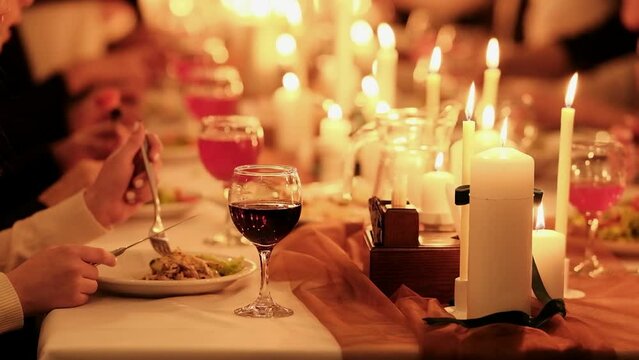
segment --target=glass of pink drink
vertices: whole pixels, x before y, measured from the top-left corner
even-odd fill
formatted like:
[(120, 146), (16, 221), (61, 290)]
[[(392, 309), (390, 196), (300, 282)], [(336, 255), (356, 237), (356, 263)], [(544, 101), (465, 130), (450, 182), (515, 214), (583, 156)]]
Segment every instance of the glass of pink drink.
[[(234, 169), (238, 166), (256, 164), (263, 144), (263, 129), (258, 118), (251, 116), (231, 115), (233, 116), (209, 116), (202, 119), (202, 130), (197, 139), (199, 155), (202, 163), (210, 175), (223, 183), (226, 197)], [(223, 232), (214, 235), (210, 241), (217, 243), (224, 243), (230, 245), (241, 245), (241, 236), (232, 225), (227, 212)]]
[(212, 115), (230, 115), (237, 114), (238, 102), (243, 92), (243, 86), (238, 70), (230, 66), (213, 64), (202, 64), (190, 70), (183, 80), (184, 90), (184, 101), (189, 111), (197, 120), (201, 121), (204, 117)]
[(604, 273), (604, 269), (593, 250), (594, 242), (597, 236), (597, 231), (602, 213), (611, 207), (620, 199), (626, 185), (626, 160), (625, 150), (621, 144), (613, 141), (579, 141), (573, 142), (572, 149), (571, 180), (569, 197), (570, 203), (585, 217), (588, 236), (585, 248), (584, 259), (573, 268), (575, 272), (592, 277), (596, 277)]
[(269, 279), (268, 270), (268, 264), (272, 250), (281, 240), (291, 232), (298, 222), (301, 212), (302, 204), (301, 183), (296, 169), (290, 166), (272, 165), (248, 165), (235, 168), (232, 178), (232, 184), (229, 192), (228, 203), (231, 218), (235, 226), (249, 241), (255, 245), (260, 255), (261, 271), (261, 284), (259, 294), (256, 300), (246, 306), (236, 309), (234, 313), (239, 316), (263, 318), (278, 317), (285, 317), (293, 315), (292, 310), (278, 304), (272, 299), (268, 286)]

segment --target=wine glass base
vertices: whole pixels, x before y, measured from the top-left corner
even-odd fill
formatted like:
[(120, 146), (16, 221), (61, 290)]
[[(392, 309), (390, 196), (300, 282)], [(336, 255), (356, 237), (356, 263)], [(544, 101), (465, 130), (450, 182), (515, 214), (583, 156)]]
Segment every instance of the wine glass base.
[(294, 314), (293, 310), (289, 309), (273, 302), (269, 303), (255, 302), (240, 308), (236, 309), (234, 312), (236, 315), (245, 317), (264, 318), (270, 318), (274, 317), (279, 318), (291, 316)]
[(606, 272), (604, 268), (594, 255), (592, 258), (584, 260), (575, 266), (573, 270), (576, 274), (593, 278), (599, 277)]
[(566, 289), (564, 296), (565, 299), (580, 299), (585, 297), (585, 292), (575, 289)]
[(225, 234), (221, 233), (208, 237), (206, 237), (203, 242), (208, 245), (212, 245), (235, 246), (244, 246), (253, 245), (247, 239), (242, 236), (236, 237), (238, 236), (229, 236)]

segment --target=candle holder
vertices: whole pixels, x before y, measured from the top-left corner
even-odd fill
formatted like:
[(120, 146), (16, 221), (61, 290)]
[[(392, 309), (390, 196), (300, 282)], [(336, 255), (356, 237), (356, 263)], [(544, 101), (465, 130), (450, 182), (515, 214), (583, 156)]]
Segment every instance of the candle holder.
[(448, 303), (452, 300), (454, 292), (453, 281), (458, 275), (459, 263), (459, 242), (454, 232), (442, 232), (428, 231), (420, 227), (418, 214), (414, 206), (409, 203), (405, 207), (395, 208), (390, 206), (391, 201), (372, 196), (369, 200), (369, 208), (371, 220), (371, 225), (364, 233), (364, 241), (369, 253), (369, 262), (365, 271), (373, 283), (387, 296), (391, 296), (401, 285), (405, 285), (423, 296), (436, 298), (443, 303)]

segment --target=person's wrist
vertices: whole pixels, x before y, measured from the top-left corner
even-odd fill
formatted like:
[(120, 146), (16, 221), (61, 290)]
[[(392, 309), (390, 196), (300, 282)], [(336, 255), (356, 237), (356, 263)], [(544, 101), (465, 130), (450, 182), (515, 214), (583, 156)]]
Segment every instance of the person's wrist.
[(106, 208), (102, 205), (103, 203), (99, 198), (98, 192), (94, 190), (93, 187), (90, 187), (85, 190), (84, 195), (84, 199), (87, 207), (96, 220), (105, 228), (109, 228), (114, 222)]

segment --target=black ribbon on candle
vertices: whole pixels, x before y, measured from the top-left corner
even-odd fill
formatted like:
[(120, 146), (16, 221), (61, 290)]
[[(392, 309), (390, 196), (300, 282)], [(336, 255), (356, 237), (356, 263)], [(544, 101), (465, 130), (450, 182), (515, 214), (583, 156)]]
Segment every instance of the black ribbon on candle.
[(543, 283), (535, 262), (533, 257), (532, 274), (532, 288), (535, 295), (543, 304), (542, 308), (536, 316), (530, 316), (526, 313), (521, 311), (506, 311), (487, 315), (483, 317), (463, 320), (457, 319), (453, 317), (437, 318), (432, 318), (428, 317), (423, 319), (428, 325), (438, 325), (457, 324), (468, 328), (472, 328), (497, 323), (507, 323), (517, 325), (539, 328), (554, 316), (558, 314), (565, 318), (566, 314), (566, 307), (563, 299), (552, 299), (548, 293)]
[[(532, 266), (532, 288), (536, 297), (543, 305), (541, 309), (537, 315), (533, 317), (524, 312), (515, 310), (495, 313), (487, 315), (483, 317), (463, 320), (457, 319), (453, 317), (437, 318), (424, 318), (423, 320), (430, 325), (438, 325), (457, 324), (468, 328), (472, 328), (497, 323), (507, 323), (517, 325), (539, 328), (554, 316), (558, 314), (565, 318), (566, 314), (566, 309), (564, 300), (551, 298), (544, 285), (533, 257)], [(455, 199), (456, 205), (467, 205), (470, 201), (470, 185), (463, 185), (456, 188)], [(541, 201), (543, 196), (543, 191), (536, 188), (534, 190), (534, 202), (537, 206)]]

